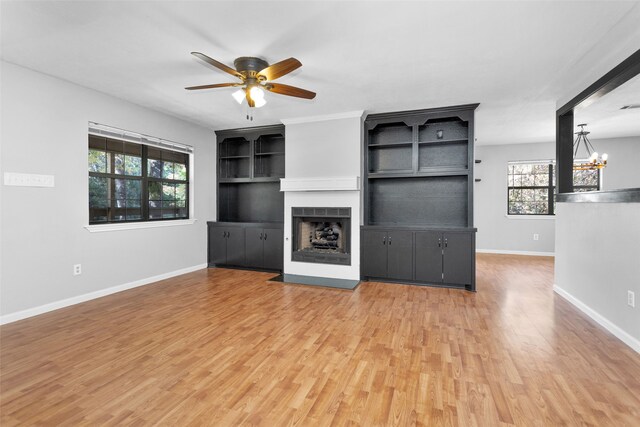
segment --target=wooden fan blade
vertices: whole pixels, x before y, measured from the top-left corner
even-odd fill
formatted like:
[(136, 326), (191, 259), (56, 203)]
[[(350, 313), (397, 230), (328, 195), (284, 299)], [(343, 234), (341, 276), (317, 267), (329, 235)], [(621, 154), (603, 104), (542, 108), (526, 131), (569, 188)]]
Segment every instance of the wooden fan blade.
[(274, 83), (270, 83), (264, 86), (266, 89), (272, 92), (284, 95), (302, 98), (307, 99), (312, 99), (316, 97), (316, 93), (307, 90), (292, 86), (283, 84)]
[(220, 84), (214, 84), (197, 86), (187, 87), (184, 89), (189, 90), (193, 90), (208, 89), (226, 87), (241, 86), (241, 83), (222, 83)]
[(244, 80), (244, 76), (236, 70), (220, 62), (213, 59), (206, 55), (199, 52), (191, 52), (191, 54), (195, 56), (201, 60), (227, 73)]
[(292, 57), (279, 62), (275, 64), (269, 66), (258, 73), (258, 76), (264, 76), (268, 82), (269, 81), (274, 80), (287, 74), (302, 66), (301, 62), (296, 59)]

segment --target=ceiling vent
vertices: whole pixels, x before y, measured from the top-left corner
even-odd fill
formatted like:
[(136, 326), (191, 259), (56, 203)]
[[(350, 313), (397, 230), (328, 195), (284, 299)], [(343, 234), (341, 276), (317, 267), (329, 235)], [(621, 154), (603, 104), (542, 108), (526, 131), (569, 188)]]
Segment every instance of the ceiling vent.
[(632, 109), (636, 109), (640, 108), (640, 104), (628, 104), (630, 105), (626, 105), (620, 108), (622, 110)]

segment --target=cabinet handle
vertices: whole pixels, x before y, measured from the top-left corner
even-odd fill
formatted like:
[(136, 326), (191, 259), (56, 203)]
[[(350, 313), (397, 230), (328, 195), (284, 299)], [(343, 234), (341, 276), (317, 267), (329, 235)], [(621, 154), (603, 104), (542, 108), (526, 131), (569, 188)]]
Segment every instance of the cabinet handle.
[(383, 237), (383, 245), (386, 245), (386, 237), (387, 236)]
[(227, 234), (227, 238), (231, 237), (230, 236), (230, 231), (228, 231)]
[(223, 238), (226, 238), (226, 231), (223, 231)]
[(391, 245), (392, 241), (391, 237), (390, 235), (388, 241), (389, 245)]
[(438, 247), (442, 247), (442, 242), (440, 237), (438, 240)]
[(446, 238), (444, 240), (444, 244), (445, 248), (448, 247), (448, 242)]
[(263, 238), (263, 233), (260, 233), (259, 239), (262, 240)]
[(267, 238), (267, 233), (265, 233), (264, 235), (264, 239), (266, 242)]

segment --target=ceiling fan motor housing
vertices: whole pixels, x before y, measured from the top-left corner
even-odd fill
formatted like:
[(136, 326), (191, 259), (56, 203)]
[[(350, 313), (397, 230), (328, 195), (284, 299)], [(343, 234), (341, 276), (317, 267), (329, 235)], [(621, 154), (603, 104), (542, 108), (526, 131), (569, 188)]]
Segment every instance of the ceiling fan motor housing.
[(242, 72), (252, 72), (257, 73), (264, 69), (270, 65), (264, 60), (259, 58), (253, 57), (240, 57), (234, 60), (234, 65), (237, 71)]

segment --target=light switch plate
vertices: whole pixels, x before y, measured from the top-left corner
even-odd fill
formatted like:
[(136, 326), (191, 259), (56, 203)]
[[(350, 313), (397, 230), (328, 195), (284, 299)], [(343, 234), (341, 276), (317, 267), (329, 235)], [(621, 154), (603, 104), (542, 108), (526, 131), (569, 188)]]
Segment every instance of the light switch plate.
[(39, 187), (54, 187), (54, 176), (52, 175), (30, 174), (24, 173), (4, 172), (4, 185), (7, 186)]

